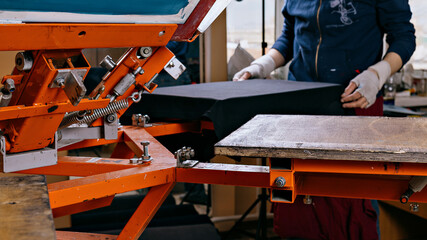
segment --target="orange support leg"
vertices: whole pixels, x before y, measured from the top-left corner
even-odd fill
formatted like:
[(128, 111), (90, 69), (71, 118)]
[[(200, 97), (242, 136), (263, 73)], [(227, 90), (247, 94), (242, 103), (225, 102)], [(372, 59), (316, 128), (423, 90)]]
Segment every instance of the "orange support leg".
[(69, 215), (78, 213), (95, 209), (108, 206), (111, 205), (113, 198), (114, 200), (114, 195), (106, 197), (75, 204), (58, 208), (52, 210), (53, 218)]
[(139, 206), (118, 237), (117, 240), (134, 239), (138, 239), (149, 223), (174, 186), (175, 184), (174, 182), (166, 184), (157, 186), (151, 188)]

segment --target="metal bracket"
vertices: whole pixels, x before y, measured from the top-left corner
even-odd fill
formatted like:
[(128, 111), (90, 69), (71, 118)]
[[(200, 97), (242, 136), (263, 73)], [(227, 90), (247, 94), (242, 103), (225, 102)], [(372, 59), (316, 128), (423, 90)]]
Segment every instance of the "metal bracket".
[(132, 117), (132, 125), (135, 126), (146, 127), (150, 127), (153, 125), (148, 123), (150, 121), (150, 117), (147, 115), (137, 114), (133, 114)]
[(195, 150), (189, 147), (184, 147), (181, 149), (177, 150), (174, 154), (175, 158), (177, 161), (177, 167), (184, 168), (191, 168), (195, 166), (200, 162), (196, 160), (189, 160), (195, 156)]
[(49, 87), (52, 88), (63, 88), (65, 92), (71, 103), (75, 106), (82, 100), (85, 95), (87, 90), (83, 82), (83, 78), (87, 71), (86, 69), (59, 69), (57, 74), (55, 78), (51, 83)]
[(117, 139), (118, 137), (118, 126), (119, 126), (117, 114), (115, 112), (104, 117), (104, 137), (106, 140), (110, 140)]
[(35, 150), (20, 153), (6, 154), (6, 141), (4, 136), (1, 136), (0, 141), (0, 166), (2, 172), (13, 172), (23, 170), (53, 165), (57, 164), (57, 135), (55, 132), (54, 140), (52, 144), (46, 148)]
[(186, 68), (175, 56), (165, 65), (164, 69), (168, 74), (176, 80), (177, 80), (182, 73), (186, 70)]

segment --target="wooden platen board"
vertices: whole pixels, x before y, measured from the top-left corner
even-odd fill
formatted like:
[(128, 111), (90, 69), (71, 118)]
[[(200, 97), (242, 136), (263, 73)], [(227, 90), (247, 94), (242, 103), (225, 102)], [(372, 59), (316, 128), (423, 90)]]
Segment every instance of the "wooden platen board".
[(319, 116), (297, 115), (258, 115), (247, 123), (215, 145), (215, 153), (220, 155), (237, 156), (315, 159), (350, 160), (373, 161), (408, 162), (427, 163), (427, 118), (398, 118), (376, 117), (344, 116)]
[(46, 182), (44, 176), (38, 175), (30, 175), (26, 176), (0, 177), (0, 240), (50, 240), (56, 239), (52, 213), (50, 206)]

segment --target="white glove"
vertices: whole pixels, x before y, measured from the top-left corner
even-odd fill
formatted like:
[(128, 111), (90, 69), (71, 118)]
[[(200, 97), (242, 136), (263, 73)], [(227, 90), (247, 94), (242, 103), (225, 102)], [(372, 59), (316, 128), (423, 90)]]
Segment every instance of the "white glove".
[(391, 73), (391, 68), (388, 62), (384, 60), (368, 68), (372, 70), (366, 70), (354, 78), (351, 82), (354, 82), (358, 88), (356, 91), (360, 93), (364, 97), (367, 99), (368, 103), (367, 108), (371, 106), (371, 105), (375, 103), (377, 94), (380, 90), (388, 77), (390, 77)]
[(233, 78), (233, 81), (241, 81), (246, 79), (242, 79), (242, 76), (247, 72), (251, 75), (250, 78), (265, 78), (277, 67), (273, 58), (267, 54), (257, 59), (251, 63), (251, 65), (243, 69), (235, 74)]

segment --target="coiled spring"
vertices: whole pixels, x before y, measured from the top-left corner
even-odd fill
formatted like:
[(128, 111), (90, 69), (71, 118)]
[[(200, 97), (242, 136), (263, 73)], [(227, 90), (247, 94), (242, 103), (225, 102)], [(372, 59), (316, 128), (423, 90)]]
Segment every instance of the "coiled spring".
[(95, 109), (91, 115), (84, 115), (80, 112), (73, 112), (65, 116), (58, 129), (62, 129), (67, 127), (73, 124), (80, 123), (78, 124), (84, 123), (88, 124), (91, 123), (97, 119), (116, 112), (120, 110), (125, 109), (129, 107), (129, 104), (128, 99), (123, 99), (118, 101), (112, 102), (106, 107), (101, 109)]

